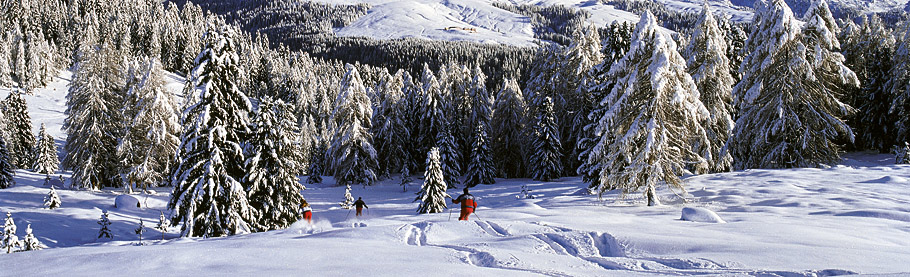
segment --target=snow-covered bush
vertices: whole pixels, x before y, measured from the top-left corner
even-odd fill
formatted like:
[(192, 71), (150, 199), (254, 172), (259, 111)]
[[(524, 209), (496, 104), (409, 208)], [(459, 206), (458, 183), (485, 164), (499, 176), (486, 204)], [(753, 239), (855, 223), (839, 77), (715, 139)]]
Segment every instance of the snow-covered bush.
[(896, 146), (894, 147), (895, 159), (895, 163), (898, 164), (910, 164), (910, 144), (909, 144), (905, 142), (903, 147)]
[(7, 212), (7, 217), (4, 225), (2, 241), (0, 241), (0, 248), (7, 253), (12, 253), (17, 251), (22, 247), (22, 243), (19, 240), (16, 234), (17, 227), (11, 215), (11, 213)]

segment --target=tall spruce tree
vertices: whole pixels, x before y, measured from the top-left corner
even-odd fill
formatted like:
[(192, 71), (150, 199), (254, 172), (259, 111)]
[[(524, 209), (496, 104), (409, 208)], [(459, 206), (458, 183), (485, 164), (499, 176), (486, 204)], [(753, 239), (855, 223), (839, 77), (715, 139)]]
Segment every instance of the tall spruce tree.
[(432, 147), (428, 153), (427, 158), (424, 182), (418, 195), (415, 201), (421, 201), (419, 206), (417, 212), (421, 214), (432, 213), (439, 213), (446, 209), (446, 198), (451, 198), (446, 192), (447, 185), (445, 182), (438, 148)]
[(385, 73), (379, 87), (377, 94), (382, 96), (381, 102), (373, 115), (373, 137), (378, 151), (379, 165), (383, 176), (387, 176), (393, 172), (399, 172), (409, 159), (408, 147), (410, 135), (406, 120), (407, 101), (403, 92), (405, 88), (403, 71), (399, 70), (393, 76)]
[(11, 164), (17, 168), (29, 168), (33, 159), (33, 154), (35, 143), (35, 138), (32, 132), (32, 124), (27, 105), (19, 90), (15, 90), (8, 95), (3, 104), (5, 117), (6, 116), (8, 132), (8, 149), (10, 153)]
[(820, 84), (824, 90), (846, 103), (851, 103), (853, 97), (847, 93), (860, 86), (856, 73), (845, 65), (845, 57), (840, 53), (841, 45), (837, 37), (840, 30), (825, 0), (816, 0), (806, 13), (803, 19), (807, 24), (803, 26), (801, 38), (807, 49), (807, 61), (812, 65)]
[(537, 117), (533, 133), (530, 158), (529, 164), (531, 168), (531, 174), (534, 180), (549, 181), (560, 177), (563, 171), (562, 164), (562, 149), (552, 101), (549, 97), (545, 98), (541, 112)]
[(437, 136), (447, 128), (449, 127), (449, 123), (446, 112), (451, 108), (446, 100), (445, 95), (438, 80), (427, 65), (425, 63), (420, 83), (421, 87), (419, 91), (421, 103), (420, 108), (418, 113), (420, 129), (419, 130), (420, 152), (427, 152), (431, 147), (436, 146)]
[[(703, 124), (706, 132), (708, 140), (706, 145), (696, 145), (696, 150), (708, 163), (706, 170), (713, 172), (727, 171), (731, 168), (733, 160), (731, 155), (723, 150), (723, 147), (730, 136), (734, 126), (732, 88), (734, 84), (734, 78), (730, 75), (729, 62), (726, 55), (727, 45), (724, 39), (724, 35), (719, 28), (714, 16), (708, 5), (704, 3), (702, 12), (686, 50), (689, 57), (687, 61), (688, 72), (692, 77), (700, 94), (700, 100), (708, 110), (710, 115)], [(698, 173), (706, 173), (702, 171)]]
[(163, 73), (158, 62), (154, 59), (144, 58), (133, 63), (134, 76), (128, 78), (132, 79), (127, 88), (126, 103), (123, 109), (123, 117), (126, 121), (124, 135), (119, 141), (116, 152), (120, 162), (120, 173), (123, 179), (123, 184), (131, 190), (133, 186), (144, 191), (148, 190), (149, 186), (160, 185), (165, 181), (166, 175), (171, 169), (173, 158), (177, 151), (177, 147), (180, 142), (179, 133), (181, 128), (177, 114), (176, 101), (172, 93), (165, 88)]
[(910, 24), (902, 24), (898, 32), (897, 45), (894, 54), (893, 60), (894, 64), (891, 70), (889, 85), (890, 93), (894, 96), (889, 108), (889, 113), (895, 117), (894, 129), (889, 136), (894, 136), (894, 144), (898, 147), (903, 147), (905, 142), (910, 142)]
[(601, 134), (610, 133), (616, 134), (601, 137), (591, 157), (602, 157), (600, 161), (602, 168), (598, 190), (601, 194), (610, 189), (622, 189), (624, 194), (642, 190), (649, 206), (660, 203), (656, 194), (657, 186), (662, 182), (672, 189), (684, 190), (680, 177), (689, 163), (705, 163), (692, 149), (692, 144), (703, 143), (707, 140), (701, 121), (708, 116), (707, 110), (698, 99), (698, 92), (694, 82), (685, 70), (685, 61), (677, 51), (677, 47), (673, 39), (659, 29), (654, 15), (646, 11), (635, 29), (630, 50), (610, 71), (610, 75), (615, 76), (616, 83), (610, 93), (603, 101), (608, 108), (600, 120), (596, 131)]
[(489, 144), (489, 138), (486, 128), (483, 124), (479, 123), (475, 125), (475, 131), (472, 137), (472, 145), (470, 153), (470, 161), (467, 170), (467, 177), (465, 183), (466, 187), (473, 187), (479, 184), (494, 184), (495, 169), (491, 151)]
[(55, 139), (47, 131), (44, 123), (42, 123), (39, 131), (38, 138), (33, 156), (34, 160), (32, 168), (36, 173), (49, 175), (55, 173), (58, 169), (59, 163)]
[(365, 185), (371, 185), (377, 178), (376, 174), (378, 165), (376, 152), (372, 145), (373, 141), (370, 131), (372, 112), (369, 99), (359, 73), (355, 66), (348, 64), (344, 67), (347, 72), (342, 81), (342, 87), (335, 101), (332, 119), (336, 126), (331, 146), (329, 150), (334, 177), (338, 185), (348, 185), (358, 183)]
[(449, 128), (441, 130), (437, 137), (436, 147), (438, 148), (440, 156), (440, 162), (443, 169), (443, 173), (444, 179), (449, 189), (456, 188), (458, 184), (460, 184), (459, 178), (461, 175), (460, 152), (456, 145), (455, 138)]
[(281, 100), (272, 100), (270, 96), (265, 96), (260, 103), (258, 111), (253, 119), (252, 132), (250, 137), (248, 158), (246, 162), (246, 175), (243, 180), (247, 189), (250, 204), (254, 208), (257, 219), (251, 223), (256, 229), (263, 231), (287, 228), (302, 216), (299, 207), (303, 199), (300, 193), (305, 187), (301, 185), (297, 176), (304, 170), (299, 163), (302, 152), (298, 144), (299, 138), (296, 137), (298, 132), (297, 120), (292, 111), (292, 107)]
[(743, 77), (734, 87), (733, 93), (735, 106), (739, 109), (752, 104), (753, 101), (763, 89), (766, 74), (765, 70), (773, 60), (774, 55), (787, 42), (797, 37), (800, 31), (798, 24), (787, 4), (782, 0), (761, 0), (753, 2), (755, 13), (752, 24), (752, 30), (742, 49), (744, 57), (739, 70)]
[[(595, 93), (588, 90), (593, 87), (588, 82), (597, 83), (595, 76), (603, 67), (604, 58), (602, 40), (596, 27), (588, 25), (581, 29), (576, 29), (573, 33), (573, 42), (566, 51), (566, 61), (563, 66), (563, 73), (567, 86), (564, 94), (568, 96), (562, 101), (554, 96), (550, 96), (554, 104), (555, 119), (561, 123), (559, 136), (565, 144), (572, 147), (565, 147), (560, 157), (565, 168), (575, 168), (579, 166), (578, 157), (583, 150), (574, 146), (585, 137), (584, 128), (592, 122), (588, 117), (592, 109), (591, 95)], [(546, 96), (544, 98), (534, 99), (532, 111), (535, 114), (541, 114)]]
[(497, 97), (491, 124), (494, 141), (492, 141), (494, 161), (501, 176), (508, 178), (518, 178), (526, 175), (526, 166), (524, 162), (525, 138), (525, 129), (527, 107), (517, 81), (513, 79), (505, 79)]
[(17, 184), (13, 177), (15, 173), (15, 169), (11, 162), (11, 158), (7, 149), (6, 143), (6, 139), (0, 135), (0, 189), (8, 188)]
[(182, 224), (182, 237), (216, 237), (251, 232), (250, 222), (254, 215), (241, 180), (245, 172), (243, 165), (242, 137), (249, 132), (249, 114), (252, 109), (250, 101), (235, 83), (240, 77), (240, 61), (234, 41), (234, 32), (225, 26), (219, 31), (213, 31), (206, 34), (207, 45), (199, 55), (186, 85), (186, 90), (190, 92), (189, 98), (193, 101), (183, 113), (182, 121), (184, 129), (177, 155), (178, 163), (171, 176), (174, 189), (167, 208), (174, 210), (171, 226)]
[(108, 46), (88, 47), (80, 50), (85, 59), (77, 64), (67, 97), (67, 108), (63, 128), (68, 133), (64, 147), (65, 155), (62, 166), (72, 170), (73, 186), (86, 189), (96, 190), (106, 186), (111, 186), (119, 183), (120, 178), (116, 171), (115, 152), (119, 133), (122, 129), (118, 108), (122, 100), (120, 93), (124, 85), (122, 66), (115, 51)]
[(842, 120), (852, 112), (852, 108), (838, 100), (837, 94), (827, 88), (822, 77), (817, 76), (814, 64), (807, 60), (809, 52), (800, 35), (791, 11), (782, 0), (758, 3), (755, 26), (777, 26), (775, 36), (767, 36), (767, 41), (758, 48), (777, 49), (767, 56), (768, 62), (753, 68), (760, 71), (747, 71), (746, 75), (752, 77), (757, 86), (749, 88), (743, 99), (748, 105), (740, 106), (740, 115), (727, 145), (734, 158), (734, 169), (811, 167), (838, 161), (840, 148), (836, 141), (853, 141), (853, 134), (849, 126)]
[(890, 30), (886, 29), (878, 17), (873, 16), (866, 19), (861, 27), (855, 28), (856, 32), (850, 35), (853, 40), (844, 43), (844, 52), (845, 56), (853, 55), (854, 67), (860, 80), (861, 87), (854, 96), (856, 101), (852, 103), (857, 109), (857, 113), (852, 119), (857, 138), (855, 144), (861, 149), (876, 149), (881, 153), (887, 153), (895, 144), (894, 130), (897, 119), (889, 110), (894, 98), (889, 86), (892, 81), (891, 71), (895, 57), (895, 46), (896, 42)]

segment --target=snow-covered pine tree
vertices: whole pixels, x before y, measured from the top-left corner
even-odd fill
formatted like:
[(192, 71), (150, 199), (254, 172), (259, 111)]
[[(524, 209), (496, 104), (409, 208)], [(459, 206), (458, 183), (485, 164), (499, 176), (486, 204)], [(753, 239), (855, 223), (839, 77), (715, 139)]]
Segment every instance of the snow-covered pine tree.
[(496, 98), (496, 103), (491, 123), (493, 142), (492, 140), (494, 162), (502, 176), (506, 178), (517, 178), (525, 176), (526, 172), (525, 160), (523, 152), (525, 148), (525, 130), (526, 114), (527, 108), (517, 81), (513, 79), (505, 79), (501, 89)]
[(471, 108), (471, 114), (469, 122), (472, 134), (476, 134), (476, 125), (480, 125), (484, 127), (484, 132), (490, 132), (491, 128), (490, 123), (492, 119), (494, 99), (493, 95), (486, 89), (486, 76), (477, 64), (476, 64), (472, 72), (473, 77), (470, 83), (469, 97), (472, 99)]
[(33, 157), (35, 142), (35, 138), (32, 132), (32, 123), (28, 111), (26, 102), (18, 89), (8, 95), (3, 104), (4, 112), (7, 121), (8, 147), (11, 164), (17, 168), (28, 168), (31, 164)]
[(420, 131), (418, 135), (420, 143), (418, 148), (420, 152), (426, 152), (432, 147), (436, 146), (437, 140), (437, 136), (447, 128), (449, 124), (446, 112), (450, 110), (450, 104), (446, 99), (440, 83), (432, 72), (427, 64), (424, 64), (423, 72), (419, 84), (421, 87), (419, 91), (421, 98), (420, 108), (418, 112)]
[(47, 174), (47, 175), (55, 173), (58, 169), (59, 163), (55, 139), (46, 130), (45, 123), (42, 123), (39, 131), (38, 138), (33, 156), (34, 160), (32, 167), (33, 171), (40, 174)]
[(692, 77), (700, 94), (700, 100), (708, 110), (710, 115), (703, 124), (708, 138), (708, 143), (704, 145), (696, 145), (696, 150), (708, 163), (708, 168), (696, 169), (699, 173), (727, 171), (732, 167), (732, 156), (722, 149), (730, 136), (734, 126), (732, 88), (735, 83), (733, 78), (730, 74), (729, 61), (726, 56), (727, 46), (722, 33), (709, 6), (705, 3), (699, 20), (695, 27), (690, 41), (685, 51), (689, 57), (687, 61), (688, 72)]
[(40, 250), (45, 248), (36, 237), (33, 233), (32, 229), (28, 223), (26, 230), (26, 234), (22, 242), (22, 251), (31, 251)]
[(376, 152), (372, 145), (373, 140), (370, 131), (371, 126), (372, 110), (368, 96), (359, 73), (354, 65), (348, 64), (344, 67), (347, 72), (342, 81), (342, 87), (335, 101), (332, 119), (336, 126), (331, 146), (329, 150), (334, 177), (338, 185), (346, 185), (359, 183), (365, 185), (371, 185), (377, 178), (376, 173), (378, 165)]
[(410, 138), (410, 134), (406, 119), (407, 102), (403, 92), (405, 88), (403, 70), (399, 70), (393, 76), (385, 73), (379, 87), (377, 94), (382, 96), (372, 120), (372, 128), (375, 145), (378, 151), (379, 164), (381, 175), (388, 177), (390, 173), (397, 172), (401, 170), (409, 156), (406, 150)]
[(113, 239), (113, 235), (112, 232), (109, 227), (111, 223), (108, 216), (108, 212), (104, 209), (101, 216), (99, 221), (97, 222), (101, 227), (99, 231), (99, 234), (97, 238), (100, 238), (105, 237), (109, 239)]
[[(559, 136), (564, 143), (572, 147), (561, 148), (560, 162), (566, 167), (575, 168), (579, 166), (577, 158), (581, 149), (574, 147), (578, 142), (584, 138), (584, 128), (591, 123), (587, 117), (592, 110), (591, 91), (587, 90), (592, 87), (587, 82), (597, 82), (594, 77), (602, 66), (604, 57), (601, 51), (603, 47), (599, 33), (594, 25), (590, 24), (578, 29), (573, 32), (573, 42), (566, 51), (566, 60), (562, 67), (564, 77), (566, 84), (564, 100), (551, 96), (554, 106), (554, 120), (561, 122)], [(539, 115), (544, 104), (545, 98), (533, 99), (534, 107), (532, 113)], [(562, 171), (558, 175), (563, 175)]]
[(910, 24), (902, 24), (898, 33), (897, 45), (893, 59), (894, 65), (891, 70), (890, 83), (890, 93), (894, 96), (889, 109), (890, 114), (894, 115), (896, 119), (894, 126), (894, 131), (890, 132), (887, 136), (894, 136), (894, 145), (901, 146), (903, 142), (910, 142)]
[(534, 127), (529, 164), (531, 168), (531, 174), (534, 180), (545, 181), (549, 181), (560, 177), (563, 171), (562, 162), (562, 149), (558, 129), (556, 122), (552, 99), (548, 97), (546, 97), (541, 108), (541, 113), (537, 117), (536, 123)]
[(47, 196), (45, 197), (44, 202), (44, 206), (48, 209), (52, 210), (60, 207), (61, 205), (61, 200), (55, 189), (53, 185), (52, 185)]
[(848, 92), (848, 104), (857, 109), (857, 113), (847, 121), (856, 134), (855, 149), (876, 149), (882, 153), (886, 153), (895, 145), (894, 128), (897, 120), (896, 115), (889, 112), (894, 96), (890, 86), (900, 81), (892, 82), (892, 67), (895, 60), (902, 60), (901, 56), (895, 54), (896, 41), (890, 30), (884, 27), (881, 19), (874, 15), (869, 17), (864, 17), (864, 21), (859, 26), (850, 22), (842, 31), (840, 39), (845, 60), (845, 64), (855, 72), (860, 81), (861, 87)]
[(161, 234), (161, 239), (163, 242), (165, 233), (168, 231), (168, 225), (167, 220), (163, 212), (164, 211), (160, 211), (159, 221), (155, 227)]
[(12, 74), (13, 72), (11, 66), (12, 55), (11, 50), (11, 42), (14, 40), (6, 34), (8, 33), (0, 29), (0, 41), (4, 41), (0, 45), (0, 86), (6, 87), (10, 87), (14, 85), (14, 82), (12, 78)]
[(303, 168), (297, 163), (302, 159), (297, 137), (298, 129), (296, 116), (292, 113), (292, 108), (281, 100), (272, 100), (270, 96), (264, 96), (260, 103), (258, 111), (253, 119), (252, 132), (249, 142), (248, 158), (246, 162), (246, 175), (243, 180), (247, 189), (250, 204), (254, 209), (257, 220), (250, 224), (260, 231), (274, 230), (287, 228), (301, 217), (299, 208), (303, 198), (300, 193), (305, 187), (301, 185), (297, 176), (301, 173)]
[(444, 179), (449, 189), (454, 188), (460, 183), (459, 178), (461, 175), (460, 153), (455, 142), (455, 139), (448, 127), (445, 129), (441, 130), (437, 137), (437, 141), (436, 145), (440, 155), (440, 163), (442, 167)]
[(446, 198), (451, 198), (446, 192), (447, 186), (444, 179), (442, 166), (440, 162), (440, 157), (438, 148), (434, 147), (430, 149), (427, 157), (424, 184), (423, 184), (417, 198), (414, 201), (421, 201), (417, 211), (419, 214), (438, 213), (446, 209)]
[(488, 127), (479, 123), (475, 125), (475, 131), (472, 137), (472, 145), (470, 153), (471, 157), (467, 171), (467, 178), (465, 182), (466, 187), (473, 187), (479, 184), (494, 184), (495, 168), (493, 164), (493, 160), (491, 150), (488, 142), (489, 138), (487, 131)]
[(893, 151), (895, 155), (895, 164), (910, 164), (910, 143), (905, 142), (903, 146), (895, 146), (893, 150)]
[(403, 189), (403, 193), (407, 191), (407, 185), (411, 183), (413, 180), (411, 176), (410, 169), (409, 171), (408, 166), (404, 166), (402, 170), (400, 180), (400, 187), (401, 185)]
[(309, 167), (307, 171), (308, 174), (307, 183), (310, 184), (322, 183), (323, 166), (325, 159), (326, 152), (325, 148), (326, 147), (319, 143), (315, 143), (317, 144), (313, 144), (310, 156)]
[(11, 158), (8, 151), (6, 146), (6, 142), (4, 137), (0, 136), (0, 189), (8, 188), (15, 185), (17, 183), (13, 178), (15, 167), (10, 163)]
[(848, 93), (859, 86), (859, 81), (855, 73), (844, 64), (846, 58), (840, 53), (841, 46), (837, 36), (840, 30), (825, 0), (815, 0), (802, 20), (808, 23), (803, 26), (801, 38), (807, 49), (807, 59), (813, 67), (815, 74), (824, 90), (846, 103), (852, 102), (851, 97)]
[(578, 155), (576, 158), (580, 161), (580, 165), (575, 172), (582, 176), (582, 180), (589, 184), (589, 189), (599, 187), (600, 173), (601, 169), (600, 158), (594, 158), (590, 157), (593, 152), (594, 147), (603, 135), (610, 135), (610, 131), (599, 135), (596, 131), (599, 119), (605, 114), (607, 107), (603, 106), (602, 100), (610, 93), (616, 81), (614, 76), (608, 74), (613, 65), (627, 53), (631, 44), (631, 37), (634, 26), (627, 22), (618, 22), (614, 21), (602, 39), (604, 58), (602, 62), (591, 69), (594, 73), (590, 74), (592, 79), (585, 82), (587, 94), (587, 108), (588, 112), (585, 119), (588, 123), (583, 130), (583, 137), (579, 139), (576, 145)]
[(707, 140), (701, 123), (708, 115), (707, 110), (698, 99), (698, 92), (694, 82), (685, 70), (685, 61), (677, 51), (676, 43), (670, 36), (659, 29), (654, 16), (649, 12), (644, 12), (636, 28), (629, 51), (610, 71), (610, 75), (615, 76), (616, 84), (603, 102), (608, 109), (600, 120), (596, 132), (603, 134), (612, 133), (616, 135), (602, 136), (590, 157), (602, 157), (599, 193), (603, 194), (606, 190), (618, 188), (627, 193), (643, 190), (649, 206), (659, 204), (656, 189), (662, 182), (672, 189), (684, 190), (680, 177), (689, 163), (705, 163), (692, 149), (694, 143), (703, 143)]
[(66, 154), (61, 165), (73, 171), (72, 184), (76, 187), (93, 190), (118, 183), (120, 178), (116, 171), (116, 141), (122, 128), (118, 108), (122, 102), (120, 94), (124, 84), (122, 76), (123, 68), (115, 50), (103, 45), (98, 49), (90, 48), (80, 53), (87, 56), (83, 61), (77, 63), (67, 97), (67, 108), (63, 128), (67, 134), (64, 150)]
[(173, 227), (182, 224), (182, 237), (216, 237), (249, 232), (252, 209), (241, 181), (244, 174), (242, 146), (244, 135), (249, 133), (249, 114), (252, 109), (250, 101), (235, 83), (241, 76), (239, 59), (234, 41), (234, 31), (226, 26), (220, 30), (207, 33), (207, 45), (196, 60), (195, 68), (190, 72), (186, 87), (192, 102), (184, 112), (182, 121), (184, 129), (177, 155), (178, 164), (171, 176), (174, 191), (167, 207), (175, 211), (171, 223)]
[(0, 248), (7, 253), (12, 253), (17, 251), (22, 247), (21, 243), (16, 235), (17, 227), (9, 211), (6, 215), (6, 220), (4, 224), (3, 234), (2, 241), (0, 241)]
[(139, 239), (138, 244), (139, 245), (143, 245), (142, 240), (142, 236), (145, 231), (145, 229), (144, 222), (142, 218), (140, 218), (140, 223), (137, 229), (134, 230), (135, 234), (137, 234)]
[(841, 120), (854, 110), (837, 99), (837, 94), (826, 88), (823, 79), (817, 76), (812, 63), (806, 60), (809, 51), (797, 33), (798, 28), (790, 10), (782, 0), (774, 0), (763, 5), (757, 4), (756, 26), (776, 26), (776, 36), (768, 37), (767, 44), (761, 47), (778, 49), (767, 56), (768, 61), (758, 67), (761, 71), (747, 71), (746, 75), (751, 77), (756, 86), (748, 89), (743, 99), (746, 105), (741, 105), (740, 114), (727, 147), (734, 158), (734, 169), (811, 167), (840, 160), (838, 141), (853, 141), (853, 134), (849, 126)]
[(351, 187), (349, 183), (347, 186), (346, 184), (344, 199), (341, 203), (340, 201), (340, 206), (344, 209), (349, 209), (353, 208), (354, 199), (351, 193)]
[(146, 192), (150, 186), (160, 185), (165, 181), (167, 173), (171, 171), (172, 162), (180, 142), (179, 133), (181, 128), (177, 114), (177, 104), (173, 94), (166, 89), (162, 71), (159, 62), (152, 58), (142, 58), (133, 63), (134, 76), (128, 77), (133, 80), (128, 83), (126, 99), (126, 104), (122, 110), (125, 121), (125, 128), (116, 148), (123, 184), (131, 191), (133, 186)]
[(733, 91), (735, 107), (741, 109), (745, 106), (751, 105), (753, 101), (763, 89), (763, 81), (767, 75), (765, 70), (772, 60), (774, 55), (788, 41), (796, 38), (800, 31), (798, 23), (784, 0), (759, 0), (754, 2), (754, 13), (751, 32), (742, 49), (744, 57), (739, 70), (743, 77), (734, 87)]

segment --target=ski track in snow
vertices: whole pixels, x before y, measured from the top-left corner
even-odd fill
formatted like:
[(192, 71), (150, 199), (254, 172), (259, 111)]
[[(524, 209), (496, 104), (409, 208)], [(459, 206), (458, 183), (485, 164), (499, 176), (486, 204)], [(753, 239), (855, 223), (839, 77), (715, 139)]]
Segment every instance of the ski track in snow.
[[(841, 164), (819, 169), (752, 170), (686, 177), (688, 193), (681, 199), (663, 188), (658, 191), (665, 205), (647, 208), (638, 192), (621, 199), (615, 192), (605, 193), (603, 201), (584, 193), (586, 185), (577, 178), (564, 178), (546, 183), (522, 179), (497, 179), (496, 185), (481, 185), (471, 190), (481, 205), (470, 221), (457, 221), (457, 207), (453, 204), (448, 212), (416, 216), (417, 203), (412, 201), (421, 181), (416, 179), (403, 193), (396, 176), (371, 187), (352, 186), (354, 197), (363, 196), (370, 208), (359, 218), (338, 206), (345, 192), (328, 176), (322, 184), (308, 185), (303, 194), (314, 209), (314, 224), (297, 222), (288, 229), (222, 238), (180, 238), (176, 227), (163, 234), (153, 228), (161, 211), (170, 216), (166, 208), (170, 188), (156, 188), (157, 194), (136, 194), (144, 208), (113, 208), (115, 197), (122, 194), (118, 189), (92, 192), (57, 187), (63, 207), (53, 210), (43, 210), (43, 199), (49, 189), (42, 185), (44, 176), (20, 169), (15, 177), (18, 185), (0, 191), (0, 213), (12, 212), (22, 238), (26, 224), (31, 223), (38, 240), (52, 248), (40, 251), (0, 255), (1, 276), (113, 273), (128, 271), (146, 274), (293, 275), (309, 272), (331, 275), (414, 275), (418, 274), (449, 275), (473, 273), (507, 276), (544, 275), (548, 276), (683, 275), (823, 276), (858, 273), (910, 275), (910, 226), (910, 182), (910, 165), (893, 165), (893, 156), (868, 153), (848, 153)], [(47, 87), (26, 98), (35, 127), (45, 122), (60, 145), (63, 140), (62, 124), (68, 72), (64, 72)], [(701, 207), (714, 211), (728, 223), (704, 223), (679, 220), (682, 207)], [(100, 211), (109, 210), (114, 240), (97, 240)], [(149, 228), (140, 247), (134, 232), (141, 218)], [(536, 199), (515, 199), (523, 184), (532, 189)], [(169, 88), (178, 93), (182, 81), (172, 76)], [(0, 88), (0, 95), (5, 97), (9, 90)]]

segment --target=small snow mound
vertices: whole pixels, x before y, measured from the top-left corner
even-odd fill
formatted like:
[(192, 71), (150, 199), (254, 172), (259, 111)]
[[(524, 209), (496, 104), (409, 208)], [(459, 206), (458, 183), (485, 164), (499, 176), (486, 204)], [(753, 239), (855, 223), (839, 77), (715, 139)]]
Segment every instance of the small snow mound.
[(362, 222), (355, 222), (353, 223), (352, 224), (352, 228), (365, 227), (367, 227), (367, 224)]
[(714, 212), (710, 210), (704, 208), (696, 207), (684, 207), (682, 210), (681, 220), (697, 222), (714, 223), (727, 223)]
[(120, 209), (141, 208), (141, 205), (139, 200), (133, 196), (131, 195), (119, 195), (115, 198), (115, 202), (114, 207)]

